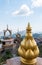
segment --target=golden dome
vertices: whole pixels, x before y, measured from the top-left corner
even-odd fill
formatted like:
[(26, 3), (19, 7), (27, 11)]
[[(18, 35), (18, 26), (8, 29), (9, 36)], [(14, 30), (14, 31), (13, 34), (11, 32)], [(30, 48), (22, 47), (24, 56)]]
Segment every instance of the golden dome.
[(39, 54), (39, 50), (35, 40), (34, 39), (32, 35), (31, 29), (32, 30), (29, 22), (28, 25), (26, 29), (26, 33), (25, 37), (21, 43), (20, 47), (18, 48), (18, 52), (21, 57), (21, 62), (25, 63), (26, 64), (30, 64), (28, 65), (32, 64), (35, 64), (36, 63), (36, 59), (35, 59)]

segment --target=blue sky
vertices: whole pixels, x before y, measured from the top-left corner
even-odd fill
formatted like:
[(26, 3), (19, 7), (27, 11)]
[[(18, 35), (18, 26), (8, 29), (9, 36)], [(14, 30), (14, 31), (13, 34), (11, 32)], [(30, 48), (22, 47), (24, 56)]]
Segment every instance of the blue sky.
[(14, 32), (18, 30), (19, 28), (19, 31), (25, 30), (28, 23), (29, 21), (32, 27), (32, 31), (35, 32), (42, 32), (42, 0), (0, 0), (0, 31), (2, 31), (7, 28), (7, 23), (9, 27), (9, 29), (10, 29)]

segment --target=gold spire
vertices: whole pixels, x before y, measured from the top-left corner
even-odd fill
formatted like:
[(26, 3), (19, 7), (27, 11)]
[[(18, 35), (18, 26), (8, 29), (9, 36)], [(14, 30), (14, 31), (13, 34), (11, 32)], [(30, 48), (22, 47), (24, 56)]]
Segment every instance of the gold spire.
[(26, 35), (25, 35), (27, 39), (30, 38), (32, 39), (32, 34), (31, 30), (32, 30), (29, 22), (28, 25), (26, 29)]
[(18, 48), (18, 52), (21, 57), (21, 62), (23, 62), (25, 64), (30, 64), (28, 65), (32, 64), (35, 64), (36, 62), (36, 58), (39, 54), (39, 50), (35, 40), (34, 39), (32, 35), (31, 29), (32, 30), (29, 22), (28, 25), (26, 29), (26, 33), (25, 37), (21, 43), (20, 47)]
[(28, 24), (27, 29), (27, 31), (31, 31), (31, 27), (29, 22)]

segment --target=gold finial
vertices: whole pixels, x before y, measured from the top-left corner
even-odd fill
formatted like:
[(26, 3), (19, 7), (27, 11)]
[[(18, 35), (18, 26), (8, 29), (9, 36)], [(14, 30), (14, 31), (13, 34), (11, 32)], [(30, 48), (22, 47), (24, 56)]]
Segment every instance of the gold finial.
[(30, 27), (30, 23), (29, 21), (27, 26)]
[(26, 31), (31, 31), (31, 27), (29, 22), (28, 25), (26, 29)]
[(18, 52), (21, 57), (21, 62), (23, 62), (25, 64), (30, 64), (28, 65), (32, 64), (35, 64), (36, 62), (36, 58), (39, 54), (39, 49), (37, 45), (35, 40), (34, 39), (32, 35), (30, 23), (28, 23), (28, 25), (26, 29), (26, 33), (25, 37), (21, 43), (20, 47), (18, 48)]
[(24, 35), (28, 38), (32, 38), (32, 34), (31, 30), (32, 30), (29, 22), (28, 25), (26, 29), (26, 35)]

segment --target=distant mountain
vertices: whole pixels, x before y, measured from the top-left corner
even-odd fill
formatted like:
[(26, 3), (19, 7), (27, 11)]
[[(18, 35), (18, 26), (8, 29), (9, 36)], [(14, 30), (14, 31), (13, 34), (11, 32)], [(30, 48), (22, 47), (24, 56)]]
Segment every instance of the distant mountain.
[[(14, 33), (13, 32), (12, 37), (15, 38), (17, 33), (22, 34), (20, 35), (24, 38), (26, 31), (24, 30), (22, 31), (18, 31), (20, 32)], [(33, 37), (36, 38), (42, 38), (42, 33), (33, 33)], [(0, 32), (0, 38), (3, 38), (4, 34), (3, 32)], [(7, 34), (8, 36), (8, 33)]]
[(3, 36), (4, 34), (4, 33), (0, 31), (0, 36)]
[(42, 33), (34, 33), (33, 36), (35, 38), (42, 38)]
[(12, 34), (12, 38), (15, 38), (16, 36), (16, 34)]
[(34, 38), (38, 38), (39, 36), (39, 34), (38, 33), (34, 33), (33, 36)]
[(19, 32), (17, 32), (21, 34), (21, 36), (24, 36), (26, 32), (25, 30)]
[(12, 36), (13, 38), (17, 36), (15, 35), (19, 33), (23, 38), (24, 38), (26, 31), (25, 33), (25, 29), (24, 31), (20, 31), (16, 33), (13, 33)]
[[(33, 37), (36, 38), (42, 38), (42, 33), (33, 33)], [(18, 32), (22, 35), (20, 36), (24, 37), (26, 32), (25, 30), (23, 31)]]
[[(33, 33), (33, 37), (36, 38), (42, 38), (42, 33)], [(20, 36), (23, 36), (24, 38), (26, 31), (25, 30), (23, 31), (18, 32), (22, 35)]]

